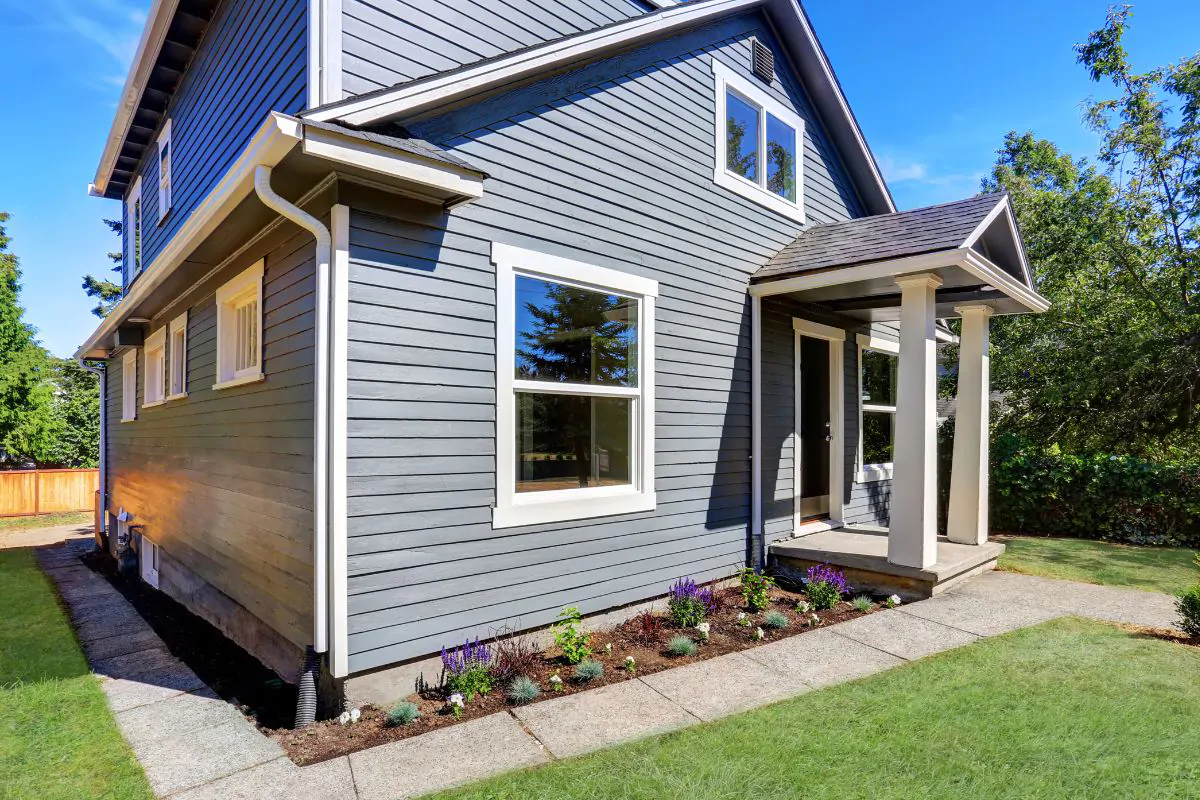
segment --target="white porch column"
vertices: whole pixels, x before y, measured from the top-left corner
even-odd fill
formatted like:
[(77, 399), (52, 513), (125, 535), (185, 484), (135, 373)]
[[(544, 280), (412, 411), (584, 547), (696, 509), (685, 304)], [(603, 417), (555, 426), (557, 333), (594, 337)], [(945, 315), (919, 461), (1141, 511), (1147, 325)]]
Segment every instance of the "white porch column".
[(898, 391), (888, 547), (888, 561), (901, 565), (921, 568), (931, 566), (937, 560), (936, 533), (937, 511), (936, 494), (937, 472), (936, 434), (936, 313), (935, 290), (943, 282), (934, 274), (921, 274), (899, 278), (896, 282), (901, 288), (900, 348), (898, 370)]
[(990, 372), (989, 365), (989, 319), (993, 312), (988, 306), (967, 306), (956, 309), (962, 316), (962, 328), (955, 419), (955, 430), (947, 528), (948, 539), (965, 544), (981, 545), (986, 542), (988, 533), (989, 407)]

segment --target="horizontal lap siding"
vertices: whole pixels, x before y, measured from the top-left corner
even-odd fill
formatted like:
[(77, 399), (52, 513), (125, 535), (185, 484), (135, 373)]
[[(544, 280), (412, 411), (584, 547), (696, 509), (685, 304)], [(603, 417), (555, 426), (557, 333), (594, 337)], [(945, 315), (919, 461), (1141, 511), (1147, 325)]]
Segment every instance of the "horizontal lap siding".
[(143, 228), (143, 267), (148, 267), (228, 169), (272, 110), (295, 113), (305, 108), (307, 87), (306, 0), (226, 0), (218, 9), (165, 115), (172, 120), (172, 207), (166, 218), (158, 224), (158, 148), (151, 144), (138, 171), (142, 178)]
[[(657, 595), (681, 574), (707, 579), (727, 576), (747, 559), (750, 433), (750, 336), (747, 293), (748, 276), (797, 233), (795, 224), (713, 184), (712, 54), (748, 75), (748, 37), (770, 38), (757, 17), (741, 17), (510, 95), (465, 113), (412, 126), (492, 175), (482, 200), (443, 216), (398, 198), (390, 208), (352, 206), (349, 434), (349, 590), (351, 671), (359, 671), (424, 654), (506, 624), (528, 627), (547, 623), (567, 604), (588, 613)], [(656, 458), (658, 505), (653, 512), (501, 530), (491, 529), (495, 474), (495, 281), (489, 253), (496, 240), (654, 278), (660, 282), (656, 331)], [(790, 316), (778, 311), (769, 319), (768, 398), (786, 409), (767, 427), (775, 441), (769, 528), (778, 535), (791, 520), (793, 371)], [(857, 214), (819, 126), (800, 90), (777, 83), (771, 90), (809, 120), (804, 159), (810, 218), (817, 222)]]
[(343, 0), (343, 88), (348, 95), (356, 95), (433, 74), (644, 14), (647, 7), (635, 0), (471, 0), (449, 3), (444, 0)]
[[(144, 359), (138, 350), (138, 419), (121, 423), (122, 352), (108, 361), (109, 477), (111, 509), (125, 508), (153, 542), (299, 647), (311, 642), (313, 365), (314, 263), (312, 237), (288, 225), (287, 233), (277, 232), (219, 274), (190, 292), (148, 328), (151, 333), (188, 310), (187, 397), (143, 410)], [(264, 254), (266, 266), (264, 285), (263, 382), (216, 392), (216, 289)]]

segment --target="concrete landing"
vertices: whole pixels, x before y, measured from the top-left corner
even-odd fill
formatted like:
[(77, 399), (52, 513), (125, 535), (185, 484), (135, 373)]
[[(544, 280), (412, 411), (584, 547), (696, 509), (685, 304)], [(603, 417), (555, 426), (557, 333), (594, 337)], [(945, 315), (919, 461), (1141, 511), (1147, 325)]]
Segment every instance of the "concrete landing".
[(923, 569), (893, 564), (887, 560), (888, 536), (885, 528), (841, 528), (809, 534), (775, 543), (770, 546), (771, 560), (778, 574), (794, 579), (804, 576), (810, 565), (828, 563), (842, 570), (855, 590), (880, 594), (897, 594), (905, 600), (923, 599), (937, 595), (967, 579), (993, 569), (1006, 546), (995, 541), (979, 546), (953, 543), (941, 536), (937, 541), (937, 563)]

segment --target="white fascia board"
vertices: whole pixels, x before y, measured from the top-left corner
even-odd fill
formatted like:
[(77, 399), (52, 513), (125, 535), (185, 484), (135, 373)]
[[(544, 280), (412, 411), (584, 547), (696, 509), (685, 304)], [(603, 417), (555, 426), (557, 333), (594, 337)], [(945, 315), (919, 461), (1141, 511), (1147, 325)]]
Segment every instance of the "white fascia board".
[(483, 176), (475, 171), (426, 159), (379, 144), (314, 128), (306, 128), (303, 137), (303, 150), (305, 154), (335, 162), (363, 168), (393, 178), (444, 191), (453, 195), (474, 199), (483, 196)]
[(178, 4), (178, 0), (154, 0), (141, 35), (137, 50), (121, 92), (116, 111), (93, 182), (88, 186), (88, 195), (103, 196), (135, 112), (160, 51)]
[(1050, 308), (1051, 303), (1035, 291), (1007, 273), (994, 263), (974, 250), (968, 250), (960, 266), (1022, 305), (1033, 313), (1043, 313)]
[(999, 215), (1004, 214), (1007, 225), (1017, 251), (1024, 277), (1028, 286), (1033, 287), (1031, 271), (1020, 235), (1010, 197), (1006, 195), (997, 202), (997, 206), (989, 212), (984, 219), (972, 232), (960, 247), (969, 248), (974, 246)]
[(128, 293), (75, 353), (76, 359), (104, 357), (108, 349), (100, 345), (156, 288), (185, 261), (197, 244), (213, 233), (244, 198), (253, 193), (255, 168), (259, 165), (275, 166), (302, 138), (299, 120), (273, 111), (254, 135), (239, 157), (158, 255), (143, 271)]
[(763, 5), (766, 0), (700, 0), (644, 16), (578, 36), (573, 36), (550, 44), (446, 75), (403, 85), (313, 113), (308, 117), (316, 121), (339, 121), (358, 126), (377, 124), (403, 114), (414, 114), (424, 109), (475, 94), (493, 85), (510, 83), (573, 63), (607, 49), (629, 46), (641, 40), (657, 37), (676, 29)]

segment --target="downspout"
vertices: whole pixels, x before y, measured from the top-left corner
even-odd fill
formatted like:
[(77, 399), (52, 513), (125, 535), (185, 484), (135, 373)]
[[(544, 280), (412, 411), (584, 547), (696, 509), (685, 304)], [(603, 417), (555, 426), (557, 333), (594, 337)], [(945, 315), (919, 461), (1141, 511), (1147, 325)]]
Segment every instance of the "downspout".
[(329, 229), (316, 218), (278, 195), (271, 186), (272, 167), (260, 164), (255, 167), (254, 185), (257, 195), (265, 205), (311, 233), (316, 241), (316, 294), (314, 330), (314, 445), (313, 468), (314, 519), (313, 538), (313, 643), (306, 656), (299, 680), (300, 698), (297, 705), (296, 728), (315, 722), (316, 688), (319, 659), (316, 654), (328, 652), (328, 512), (328, 468), (329, 326), (330, 266), (332, 238)]
[(106, 482), (107, 472), (106, 467), (107, 411), (106, 399), (107, 389), (106, 370), (101, 368), (86, 364), (83, 357), (78, 357), (77, 362), (81, 368), (98, 376), (100, 392), (99, 445), (98, 480), (100, 492), (100, 512), (98, 516), (98, 534), (107, 536), (107, 487)]

